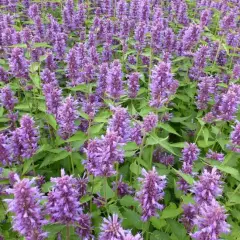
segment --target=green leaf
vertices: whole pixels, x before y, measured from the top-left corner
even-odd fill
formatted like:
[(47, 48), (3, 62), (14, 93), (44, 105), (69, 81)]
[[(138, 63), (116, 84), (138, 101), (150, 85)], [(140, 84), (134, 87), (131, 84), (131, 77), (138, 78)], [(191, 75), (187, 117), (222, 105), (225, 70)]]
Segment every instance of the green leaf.
[(162, 123), (159, 123), (158, 126), (159, 127), (167, 131), (168, 132), (169, 132), (178, 136), (180, 136), (173, 127), (172, 127), (168, 124), (164, 123), (166, 124)]
[(47, 182), (43, 184), (41, 188), (44, 193), (45, 193), (49, 192), (54, 184), (55, 183), (49, 182)]
[(171, 240), (170, 236), (165, 232), (155, 231), (154, 231), (151, 233), (150, 240)]
[(142, 222), (139, 214), (134, 211), (127, 209), (127, 210), (123, 212), (123, 218), (124, 216), (123, 225), (126, 228), (132, 228), (134, 227), (140, 230), (141, 228), (142, 230)]
[(136, 161), (134, 161), (130, 166), (130, 171), (137, 175), (141, 173), (142, 169), (141, 167), (137, 165)]
[(54, 116), (49, 114), (46, 114), (45, 117), (46, 122), (51, 126), (52, 126), (52, 127), (55, 131), (57, 128), (57, 123)]
[(215, 164), (215, 167), (221, 171), (229, 174), (233, 177), (239, 181), (240, 181), (240, 175), (238, 170), (228, 166), (221, 166), (223, 165), (217, 166)]
[(167, 222), (169, 225), (172, 231), (177, 238), (179, 240), (185, 240), (189, 239), (187, 235), (187, 233), (183, 225), (176, 221), (172, 219), (168, 219)]
[(64, 150), (60, 150), (62, 151), (57, 154), (51, 154), (46, 157), (42, 163), (40, 167), (41, 168), (45, 166), (47, 166), (53, 164), (53, 163), (61, 160), (64, 159), (70, 155), (70, 153)]
[(35, 86), (39, 89), (41, 88), (40, 85), (40, 83), (41, 81), (39, 76), (38, 73), (30, 73), (29, 75), (31, 79)]
[(194, 182), (194, 180), (190, 175), (182, 173), (182, 172), (177, 170), (173, 168), (174, 169), (172, 169), (174, 173), (182, 177), (188, 184), (192, 185)]
[(108, 184), (109, 183), (103, 183), (101, 191), (101, 196), (107, 197), (105, 198), (108, 199), (112, 198), (115, 194), (112, 189)]
[(97, 134), (103, 129), (104, 125), (104, 123), (100, 123), (102, 124), (98, 124), (91, 126), (89, 130), (91, 135), (93, 135)]
[(150, 220), (152, 224), (156, 229), (160, 229), (165, 226), (167, 225), (165, 224), (167, 224), (165, 220), (157, 218), (158, 217), (151, 217)]
[(168, 208), (168, 207), (164, 209), (161, 216), (161, 219), (174, 218), (180, 215), (183, 211), (181, 208), (176, 209), (170, 208)]
[(81, 205), (82, 204), (90, 201), (91, 199), (92, 201), (93, 196), (87, 195), (83, 196), (80, 200)]
[(48, 238), (50, 237), (54, 237), (57, 233), (61, 232), (66, 226), (65, 225), (55, 224), (47, 224), (49, 225), (44, 225), (43, 227), (44, 231), (48, 233)]
[(23, 44), (21, 43), (19, 44), (15, 44), (8, 47), (15, 48), (17, 47), (18, 48), (27, 48), (27, 44)]
[(66, 142), (71, 142), (80, 141), (84, 143), (87, 137), (86, 134), (81, 131), (77, 131), (73, 136), (66, 140)]
[(33, 160), (32, 159), (31, 157), (30, 159), (26, 159), (24, 162), (22, 175), (24, 175), (29, 169)]
[(30, 66), (30, 68), (29, 69), (31, 73), (33, 73), (37, 71), (38, 71), (39, 67), (40, 67), (40, 63), (36, 62), (33, 62)]
[(47, 44), (46, 42), (39, 42), (41, 43), (37, 42), (33, 44), (33, 48), (41, 48), (39, 47), (48, 48), (52, 48), (52, 46)]
[(134, 206), (136, 207), (140, 204), (136, 201), (135, 201), (133, 197), (129, 195), (128, 195), (124, 196), (124, 197), (120, 199), (120, 203), (122, 206), (129, 207)]

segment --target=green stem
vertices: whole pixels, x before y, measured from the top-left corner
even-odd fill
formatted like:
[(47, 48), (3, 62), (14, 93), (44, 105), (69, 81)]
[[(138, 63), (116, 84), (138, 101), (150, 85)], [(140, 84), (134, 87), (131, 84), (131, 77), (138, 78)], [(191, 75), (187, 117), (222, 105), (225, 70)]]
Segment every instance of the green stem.
[(69, 225), (67, 225), (66, 232), (66, 240), (70, 240), (70, 229)]
[(71, 150), (70, 157), (72, 169), (72, 173), (74, 176), (74, 166), (72, 154), (72, 152)]
[[(139, 157), (141, 160), (142, 158), (143, 150), (146, 137), (146, 134), (144, 134), (140, 148)], [(140, 172), (140, 164), (138, 161), (138, 170), (137, 174), (138, 172), (137, 176), (139, 176)]]

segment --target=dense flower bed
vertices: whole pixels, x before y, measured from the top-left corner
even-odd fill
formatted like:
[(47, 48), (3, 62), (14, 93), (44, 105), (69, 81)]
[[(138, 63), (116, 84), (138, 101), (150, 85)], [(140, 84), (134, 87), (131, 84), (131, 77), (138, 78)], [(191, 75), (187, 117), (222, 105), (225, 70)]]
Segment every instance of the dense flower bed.
[(227, 239), (238, 240), (240, 235), (240, 162), (240, 117), (238, 109), (240, 101), (240, 2), (236, 0), (171, 0), (167, 1), (155, 0), (75, 0), (32, 1), (28, 0), (0, 0), (0, 210), (0, 239), (11, 240), (15, 239), (38, 240), (48, 239), (151, 240), (184, 240), (188, 239), (207, 240)]

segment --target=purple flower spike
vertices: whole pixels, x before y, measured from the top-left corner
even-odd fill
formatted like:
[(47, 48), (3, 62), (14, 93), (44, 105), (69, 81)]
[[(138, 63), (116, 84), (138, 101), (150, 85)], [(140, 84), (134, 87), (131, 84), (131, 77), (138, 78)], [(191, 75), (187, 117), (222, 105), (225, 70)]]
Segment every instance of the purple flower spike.
[(127, 111), (127, 109), (120, 107), (111, 107), (111, 109), (113, 113), (113, 115), (112, 119), (109, 120), (109, 124), (108, 128), (110, 132), (111, 131), (116, 132), (121, 139), (122, 144), (123, 143), (127, 143), (130, 139), (130, 132), (131, 134), (130, 125), (130, 117)]
[(159, 201), (163, 199), (164, 193), (163, 191), (166, 185), (166, 181), (165, 176), (159, 176), (154, 166), (152, 170), (148, 172), (144, 169), (142, 171), (143, 178), (139, 178), (140, 183), (141, 182), (142, 186), (140, 191), (136, 193), (136, 199), (140, 202), (142, 209), (142, 219), (145, 223), (149, 218), (153, 216), (157, 216), (157, 209), (161, 210), (163, 209), (163, 205), (158, 203)]
[(150, 105), (153, 107), (159, 108), (168, 102), (171, 95), (175, 94), (176, 91), (178, 87), (178, 81), (174, 80), (171, 72), (171, 68), (170, 63), (161, 62), (161, 63), (153, 68), (151, 76), (152, 82), (151, 80), (150, 86), (151, 96)]
[(158, 121), (158, 117), (157, 115), (153, 113), (149, 113), (148, 115), (144, 117), (143, 128), (145, 131), (146, 132), (151, 132), (155, 127), (156, 129)]
[(138, 93), (139, 87), (139, 82), (140, 74), (136, 72), (132, 73), (128, 76), (128, 96), (131, 98), (136, 98)]
[(51, 192), (49, 192), (48, 196), (47, 211), (51, 218), (51, 222), (58, 222), (64, 224), (68, 224), (66, 225), (73, 224), (79, 220), (79, 215), (81, 212), (81, 210), (78, 196), (78, 192), (76, 188), (76, 179), (75, 179), (71, 176), (65, 175), (65, 172), (62, 168), (61, 173), (61, 177), (53, 178), (51, 178), (51, 182), (55, 184)]
[(28, 68), (29, 64), (27, 60), (25, 58), (22, 49), (18, 48), (14, 48), (12, 51), (11, 56), (9, 60), (9, 65), (12, 73), (15, 77), (22, 78), (28, 78)]
[(9, 165), (11, 162), (11, 150), (9, 146), (9, 140), (5, 135), (1, 134), (0, 135), (0, 161), (2, 165)]
[(66, 140), (67, 139), (73, 135), (76, 132), (77, 128), (75, 125), (75, 121), (78, 117), (78, 112), (77, 110), (78, 102), (74, 100), (71, 96), (68, 96), (58, 109), (57, 118), (57, 119), (59, 126), (59, 134), (62, 138)]
[(3, 106), (8, 110), (11, 111), (13, 111), (15, 105), (18, 101), (19, 100), (15, 97), (14, 96), (13, 92), (11, 90), (8, 86), (6, 86), (2, 88), (0, 92), (0, 101)]
[(183, 210), (183, 215), (180, 220), (183, 224), (188, 232), (191, 232), (192, 228), (193, 230), (194, 225), (194, 221), (196, 214), (197, 210), (196, 212), (196, 206), (195, 206), (192, 204), (187, 204), (182, 206)]
[(93, 237), (91, 233), (92, 229), (91, 224), (91, 218), (89, 214), (83, 214), (83, 213), (79, 215), (78, 226), (80, 226), (76, 228), (76, 233), (82, 238), (80, 239), (87, 240), (91, 240)]
[(140, 124), (135, 124), (131, 130), (131, 136), (130, 134), (131, 140), (131, 141), (135, 142), (137, 145), (141, 145), (142, 141), (142, 128)]
[(108, 218), (104, 218), (103, 221), (103, 222), (100, 228), (101, 231), (99, 236), (99, 240), (114, 239), (123, 239), (121, 238), (125, 235), (125, 231), (122, 227), (121, 224), (121, 220), (118, 219), (118, 215), (117, 214), (113, 214), (112, 218), (110, 215)]
[(107, 76), (107, 92), (111, 98), (118, 99), (119, 99), (123, 92), (123, 85), (122, 78), (123, 76), (121, 67), (121, 63), (117, 60), (115, 60), (111, 65), (108, 71)]
[(190, 234), (193, 239), (200, 240), (218, 240), (220, 236), (220, 234), (224, 233), (226, 234), (230, 232), (230, 225), (226, 222), (227, 216), (224, 207), (220, 206), (218, 202), (214, 200), (209, 204), (210, 203), (205, 203), (199, 208), (199, 212), (194, 220), (194, 222), (198, 229), (195, 233)]
[(213, 152), (210, 148), (207, 154), (206, 153), (206, 158), (209, 159), (217, 160), (218, 161), (223, 162), (224, 160), (224, 154), (223, 153)]
[(212, 200), (222, 195), (222, 185), (221, 176), (215, 167), (210, 170), (204, 169), (204, 171), (200, 177), (198, 182), (196, 182), (192, 190), (195, 195), (195, 199), (197, 203), (201, 205), (202, 204), (204, 203), (211, 204)]
[(200, 153), (200, 151), (196, 144), (194, 143), (186, 143), (186, 144), (183, 150), (182, 151), (182, 158), (183, 162), (185, 162), (187, 164), (192, 165), (194, 161), (196, 161), (197, 160)]
[[(13, 146), (13, 151), (15, 151), (20, 148), (20, 155), (22, 158), (26, 158), (28, 159), (32, 157), (36, 152), (38, 148), (39, 133), (38, 128), (35, 127), (35, 121), (30, 116), (26, 115), (24, 115), (20, 121), (20, 128), (16, 129), (14, 133), (13, 134), (14, 139), (12, 141)], [(19, 147), (14, 147), (15, 143)]]
[(9, 82), (9, 79), (8, 74), (0, 65), (0, 81), (5, 83)]
[(47, 234), (42, 231), (42, 226), (48, 223), (44, 218), (43, 211), (42, 207), (40, 203), (43, 198), (42, 194), (39, 191), (37, 187), (32, 187), (33, 181), (26, 179), (21, 180), (15, 173), (15, 179), (17, 180), (14, 185), (12, 189), (8, 189), (7, 192), (14, 195), (14, 198), (6, 200), (8, 204), (8, 210), (14, 213), (13, 220), (13, 229), (26, 238), (26, 240), (30, 240), (34, 239), (41, 240), (46, 238)]

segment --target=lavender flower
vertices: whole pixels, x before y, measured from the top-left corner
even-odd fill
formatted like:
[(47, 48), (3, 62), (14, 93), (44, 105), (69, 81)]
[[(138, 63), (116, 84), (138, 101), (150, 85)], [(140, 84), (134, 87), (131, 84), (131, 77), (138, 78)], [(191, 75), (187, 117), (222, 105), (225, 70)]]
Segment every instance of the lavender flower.
[(70, 50), (66, 60), (67, 64), (67, 76), (70, 78), (71, 82), (71, 86), (75, 86), (77, 85), (77, 81), (79, 77), (79, 66), (78, 53), (78, 49), (74, 47)]
[(91, 233), (92, 230), (91, 225), (91, 217), (87, 214), (83, 214), (83, 213), (79, 215), (78, 226), (80, 227), (77, 227), (75, 231), (76, 231), (77, 235), (81, 237), (81, 239), (85, 240), (89, 240), (93, 237)]
[(10, 82), (9, 81), (9, 79), (8, 74), (0, 65), (0, 81), (4, 83)]
[(153, 113), (149, 113), (148, 115), (144, 117), (143, 126), (143, 130), (144, 128), (145, 132), (151, 132), (155, 127), (156, 129), (158, 121), (158, 117), (157, 115)]
[(28, 68), (29, 64), (27, 60), (25, 58), (22, 49), (18, 48), (14, 48), (12, 51), (11, 56), (9, 60), (9, 64), (11, 71), (15, 77), (22, 78), (28, 78)]
[(150, 105), (153, 107), (159, 108), (169, 101), (170, 96), (174, 94), (175, 94), (176, 91), (178, 87), (178, 83), (177, 81), (173, 79), (173, 77), (171, 73), (171, 68), (170, 63), (161, 62), (161, 63), (153, 68), (151, 76), (152, 82), (151, 80), (150, 86), (151, 96)]
[(126, 240), (143, 240), (143, 239), (140, 234), (136, 234), (134, 237), (131, 233), (132, 232), (127, 232), (129, 233), (126, 233), (123, 239)]
[(136, 193), (136, 199), (140, 202), (142, 209), (142, 219), (143, 221), (147, 221), (150, 217), (155, 216), (157, 216), (157, 209), (161, 210), (163, 209), (163, 205), (158, 203), (159, 201), (163, 199), (164, 194), (163, 189), (165, 188), (166, 184), (165, 176), (159, 176), (154, 166), (152, 170), (148, 172), (144, 169), (142, 171), (143, 178), (139, 178), (139, 180), (142, 185), (141, 189), (140, 191)]
[(240, 89), (239, 85), (233, 84), (231, 85), (230, 85), (227, 92), (223, 94), (222, 95), (219, 100), (219, 104), (216, 103), (216, 111), (219, 119), (227, 121), (230, 121), (235, 119), (235, 115), (238, 109), (238, 107), (240, 103)]
[(156, 149), (153, 153), (153, 158), (155, 162), (158, 162), (163, 164), (167, 166), (172, 166), (174, 163), (174, 156), (170, 154), (168, 154), (165, 152), (164, 152), (160, 149)]
[(89, 172), (95, 176), (104, 176), (108, 177), (113, 175), (117, 172), (114, 169), (114, 164), (118, 162), (118, 163), (122, 163), (123, 161), (123, 155), (122, 145), (120, 142), (120, 137), (114, 132), (108, 131), (107, 134), (100, 139), (97, 139), (93, 140), (89, 143), (88, 148), (86, 151), (87, 157), (87, 161), (85, 161), (85, 166), (88, 171)]
[(99, 95), (104, 95), (105, 92), (107, 87), (107, 81), (106, 81), (108, 70), (108, 64), (106, 63), (104, 63), (99, 66), (99, 71), (97, 85), (97, 90), (96, 90)]
[(216, 79), (212, 77), (202, 77), (201, 79), (200, 77), (200, 81), (198, 84), (198, 88), (197, 101), (196, 106), (197, 104), (197, 108), (202, 110), (207, 109), (209, 100), (210, 100), (211, 96), (212, 93), (213, 95), (216, 91)]
[(213, 200), (210, 205), (209, 203), (205, 203), (199, 208), (199, 212), (194, 220), (195, 224), (198, 228), (197, 232), (191, 234), (192, 239), (200, 240), (204, 239), (205, 240), (215, 240), (219, 239), (220, 235), (220, 234), (224, 233), (226, 234), (230, 232), (230, 225), (226, 222), (227, 214), (226, 216), (224, 207), (220, 206), (218, 202), (214, 200)]
[(37, 4), (35, 3), (31, 5), (28, 10), (28, 16), (32, 19), (36, 18), (35, 17), (40, 15), (40, 10)]
[(240, 65), (236, 65), (238, 64), (234, 65), (233, 72), (233, 79), (238, 80), (236, 79), (240, 78)]
[(212, 168), (211, 170), (204, 169), (204, 171), (200, 177), (198, 182), (196, 182), (192, 190), (195, 195), (195, 199), (198, 204), (202, 204), (204, 203), (211, 204), (212, 200), (222, 195), (222, 185), (221, 176), (218, 172), (216, 168)]
[(140, 22), (135, 29), (135, 33), (134, 37), (137, 43), (136, 46), (136, 48), (139, 52), (144, 47), (145, 43), (145, 37), (147, 30), (146, 24), (144, 22)]
[(196, 144), (194, 143), (186, 143), (186, 144), (183, 150), (182, 151), (182, 159), (186, 164), (193, 165), (193, 162), (197, 160), (200, 153), (200, 151)]
[(58, 110), (61, 104), (62, 98), (62, 93), (60, 88), (54, 84), (52, 83), (48, 83), (43, 85), (43, 95), (44, 93), (47, 108), (47, 112), (56, 116), (57, 117)]
[(128, 96), (131, 98), (136, 98), (138, 93), (139, 87), (139, 82), (140, 74), (137, 72), (133, 72), (135, 73), (131, 73), (128, 77)]
[(76, 178), (76, 186), (78, 194), (79, 194), (79, 198), (84, 197), (82, 196), (86, 195), (87, 191), (88, 178), (86, 177), (85, 172), (83, 176), (83, 177)]
[(98, 239), (100, 240), (113, 239), (120, 239), (124, 236), (125, 232), (121, 225), (121, 220), (118, 219), (118, 215), (117, 214), (113, 214), (112, 218), (110, 215), (108, 218), (104, 218), (103, 221), (103, 222), (100, 228), (101, 231)]
[(110, 132), (111, 131), (116, 132), (117, 134), (120, 138), (122, 143), (125, 143), (129, 141), (130, 139), (130, 132), (131, 134), (130, 127), (130, 117), (127, 111), (127, 109), (120, 107), (111, 107), (112, 113), (113, 111), (113, 115), (112, 119), (110, 119), (108, 128)]
[(9, 150), (11, 150), (9, 146), (9, 140), (5, 135), (1, 134), (0, 135), (0, 161), (2, 165), (8, 165), (10, 164), (12, 160), (11, 155), (11, 151)]
[(96, 114), (101, 106), (102, 106), (101, 100), (98, 95), (94, 94), (90, 94), (87, 98), (83, 98), (81, 102), (82, 102), (82, 108), (83, 112), (87, 113), (90, 119), (93, 119)]
[(65, 100), (60, 106), (58, 109), (58, 115), (57, 119), (59, 126), (59, 134), (62, 138), (66, 140), (67, 139), (73, 135), (76, 132), (77, 128), (75, 125), (75, 121), (78, 117), (77, 107), (78, 103), (70, 96), (65, 99)]
[(13, 220), (13, 229), (19, 232), (19, 234), (23, 236), (28, 240), (36, 239), (38, 240), (45, 239), (48, 235), (42, 231), (42, 226), (48, 222), (44, 218), (43, 211), (40, 202), (43, 198), (42, 194), (39, 191), (37, 187), (32, 187), (33, 181), (35, 180), (31, 180), (25, 179), (21, 180), (16, 174), (15, 176), (17, 181), (14, 185), (13, 189), (8, 189), (7, 192), (14, 195), (14, 198), (6, 200), (8, 204), (8, 210), (14, 213)]
[(211, 11), (212, 10), (206, 9), (202, 11), (201, 14), (200, 19), (200, 23), (201, 27), (204, 27), (208, 26), (211, 20), (212, 15)]
[(198, 41), (200, 37), (201, 31), (200, 27), (198, 25), (194, 24), (192, 24), (186, 29), (182, 38), (183, 50), (186, 51), (190, 51)]
[(193, 229), (194, 225), (194, 220), (197, 212), (196, 208), (197, 207), (192, 204), (186, 204), (182, 206), (183, 210), (183, 215), (180, 220), (183, 224), (188, 232), (189, 232)]
[(57, 65), (54, 59), (54, 57), (52, 53), (53, 52), (48, 52), (47, 57), (45, 61), (46, 65), (46, 69), (47, 68), (52, 72), (53, 72), (57, 69)]
[(120, 198), (121, 197), (122, 197), (126, 195), (130, 195), (133, 194), (134, 191), (133, 190), (128, 184), (123, 182), (122, 180), (122, 176), (120, 176), (120, 178), (117, 182), (113, 182), (112, 184), (114, 192), (115, 190)]
[(142, 132), (141, 130), (142, 128), (140, 124), (135, 124), (131, 130), (131, 134), (130, 135), (131, 141), (135, 142), (137, 145), (141, 145), (142, 141)]
[(230, 12), (230, 13), (224, 16), (220, 22), (220, 26), (222, 29), (222, 30), (226, 31), (230, 29), (234, 29), (235, 28), (237, 23), (236, 18), (236, 13), (232, 12)]
[(41, 78), (44, 84), (50, 84), (51, 82), (52, 86), (58, 86), (58, 82), (55, 75), (55, 72), (52, 72), (47, 68), (43, 70), (41, 74)]
[(7, 110), (12, 111), (13, 111), (15, 105), (18, 101), (18, 100), (15, 96), (14, 98), (14, 94), (8, 86), (6, 86), (2, 88), (0, 92), (0, 101), (1, 103)]
[(107, 92), (111, 98), (118, 99), (119, 99), (123, 92), (123, 88), (122, 75), (121, 65), (119, 61), (117, 60), (115, 60), (111, 65), (108, 71), (107, 76)]
[(47, 211), (51, 218), (51, 222), (58, 222), (60, 223), (70, 225), (68, 224), (73, 224), (79, 220), (79, 215), (81, 212), (80, 204), (78, 198), (78, 192), (76, 188), (76, 179), (75, 179), (71, 176), (65, 175), (65, 172), (62, 168), (61, 173), (61, 177), (53, 178), (51, 178), (51, 182), (55, 184), (53, 188), (49, 193), (48, 196)]
[(209, 159), (217, 160), (218, 161), (223, 162), (224, 160), (224, 154), (222, 153), (215, 152), (210, 149), (209, 150), (207, 154), (206, 153), (206, 158)]
[(66, 46), (66, 35), (63, 33), (57, 33), (57, 35), (56, 35), (53, 48), (57, 58), (60, 60), (62, 60), (64, 58)]
[(38, 148), (39, 133), (38, 128), (35, 127), (35, 122), (32, 117), (28, 116), (29, 115), (24, 115), (20, 121), (20, 127), (18, 131), (17, 129), (17, 133), (19, 138), (19, 142), (21, 145), (21, 157), (29, 159), (30, 158), (35, 154)]
[(127, 4), (125, 0), (121, 0), (117, 2), (116, 13), (117, 18), (120, 20), (122, 20), (124, 17), (125, 16), (127, 15)]
[(235, 152), (240, 152), (240, 146), (239, 148), (240, 144), (240, 122), (236, 121), (236, 125), (234, 127), (233, 131), (231, 132), (230, 139), (230, 144), (231, 142), (230, 146), (231, 150)]
[(40, 39), (44, 39), (45, 33), (44, 25), (43, 24), (40, 16), (36, 16), (34, 19), (35, 27), (35, 31), (36, 37), (37, 35)]

